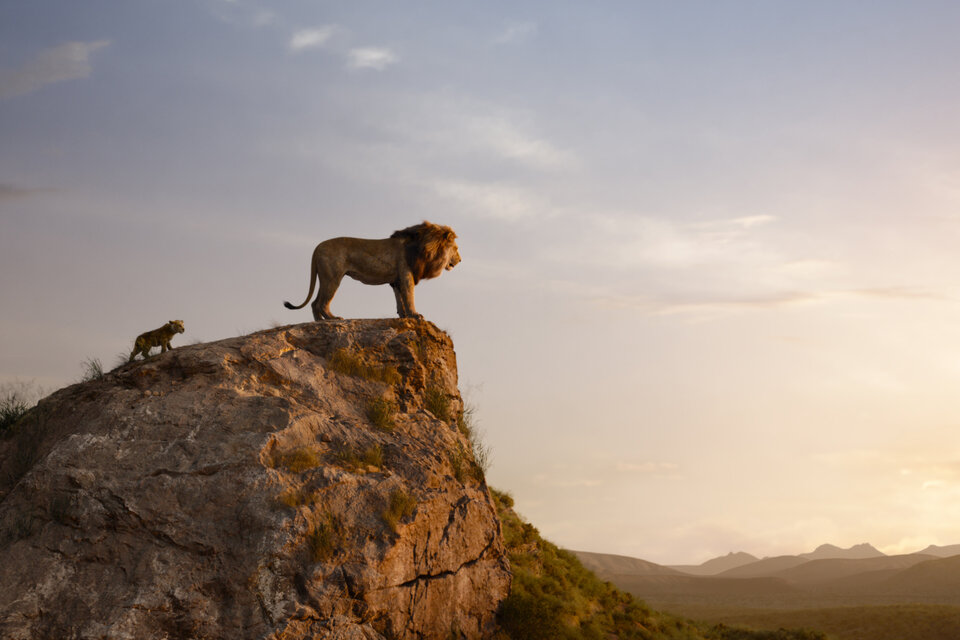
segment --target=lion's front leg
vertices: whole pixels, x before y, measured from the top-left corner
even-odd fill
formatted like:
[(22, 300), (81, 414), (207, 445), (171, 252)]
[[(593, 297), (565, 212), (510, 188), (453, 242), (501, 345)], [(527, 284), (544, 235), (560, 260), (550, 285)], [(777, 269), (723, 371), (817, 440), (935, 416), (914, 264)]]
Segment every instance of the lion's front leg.
[(422, 315), (416, 312), (414, 302), (414, 285), (412, 275), (408, 274), (403, 274), (396, 283), (391, 284), (395, 294), (396, 299), (398, 316), (402, 318), (413, 318), (422, 319)]

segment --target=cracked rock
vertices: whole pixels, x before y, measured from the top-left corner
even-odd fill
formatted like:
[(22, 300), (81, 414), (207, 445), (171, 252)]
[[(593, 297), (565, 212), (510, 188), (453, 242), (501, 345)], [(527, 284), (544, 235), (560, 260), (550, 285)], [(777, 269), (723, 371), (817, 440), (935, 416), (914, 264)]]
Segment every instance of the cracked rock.
[[(456, 426), (463, 405), (457, 387), (456, 357), (449, 337), (428, 322), (409, 320), (357, 320), (291, 325), (212, 343), (180, 347), (146, 360), (126, 364), (96, 380), (67, 387), (44, 399), (0, 440), (0, 638), (253, 638), (270, 640), (492, 637), (497, 609), (509, 590), (510, 575), (496, 512), (466, 436)], [(375, 401), (391, 411), (390, 421), (375, 423), (370, 408)]]

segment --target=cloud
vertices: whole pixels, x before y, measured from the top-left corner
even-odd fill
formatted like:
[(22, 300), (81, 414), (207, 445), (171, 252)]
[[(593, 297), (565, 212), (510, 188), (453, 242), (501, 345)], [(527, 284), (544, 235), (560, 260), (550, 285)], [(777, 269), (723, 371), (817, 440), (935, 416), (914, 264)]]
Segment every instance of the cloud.
[(37, 56), (18, 69), (0, 69), (0, 99), (6, 99), (31, 93), (49, 84), (67, 80), (89, 77), (92, 71), (90, 57), (93, 52), (109, 45), (109, 41), (96, 41), (94, 42), (68, 42), (40, 52)]
[(569, 167), (575, 165), (575, 156), (571, 153), (559, 148), (547, 140), (524, 131), (507, 117), (499, 115), (464, 119), (461, 125), (467, 138), (507, 159), (515, 160), (536, 168), (552, 169)]
[(536, 23), (532, 22), (511, 22), (493, 39), (493, 43), (497, 45), (505, 45), (521, 43), (535, 37), (538, 31), (538, 27)]
[(432, 181), (429, 185), (441, 197), (455, 201), (458, 206), (471, 210), (479, 217), (516, 221), (524, 219), (550, 217), (553, 208), (547, 201), (526, 189), (503, 183), (488, 183), (454, 180)]
[(317, 28), (302, 29), (293, 33), (288, 44), (288, 48), (294, 52), (298, 52), (321, 47), (327, 43), (336, 34), (338, 29), (336, 25), (327, 25)]
[(355, 69), (371, 69), (379, 71), (399, 62), (399, 57), (389, 49), (369, 47), (370, 48), (359, 48), (351, 49), (348, 53), (348, 67)]

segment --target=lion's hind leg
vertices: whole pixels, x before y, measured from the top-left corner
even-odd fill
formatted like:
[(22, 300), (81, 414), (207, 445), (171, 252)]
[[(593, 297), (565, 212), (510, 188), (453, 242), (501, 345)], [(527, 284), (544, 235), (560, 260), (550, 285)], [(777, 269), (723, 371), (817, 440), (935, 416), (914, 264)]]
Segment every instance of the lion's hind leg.
[(312, 310), (315, 321), (326, 320), (339, 320), (343, 318), (333, 315), (329, 307), (330, 303), (334, 296), (342, 279), (343, 275), (337, 275), (330, 277), (326, 277), (326, 274), (320, 273), (318, 278), (319, 282), (319, 292), (317, 297), (311, 305)]
[(135, 343), (134, 348), (130, 355), (128, 362), (132, 362), (138, 354), (142, 353), (145, 360), (149, 349), (144, 349), (144, 341), (138, 337)]

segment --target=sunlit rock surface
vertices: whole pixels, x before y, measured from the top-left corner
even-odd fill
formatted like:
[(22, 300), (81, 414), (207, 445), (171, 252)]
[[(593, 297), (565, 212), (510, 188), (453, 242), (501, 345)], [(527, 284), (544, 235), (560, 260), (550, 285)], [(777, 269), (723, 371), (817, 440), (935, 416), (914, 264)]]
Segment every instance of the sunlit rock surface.
[[(412, 320), (359, 320), (293, 325), (212, 343), (187, 346), (124, 366), (100, 379), (62, 389), (44, 400), (0, 440), (0, 638), (50, 638), (409, 638), (488, 637), (493, 634), (497, 607), (509, 590), (510, 576), (494, 506), (456, 418), (462, 408), (452, 341), (431, 323)], [(336, 372), (330, 361), (344, 355), (361, 364), (359, 372)], [(377, 426), (370, 410), (376, 400), (388, 423)]]

